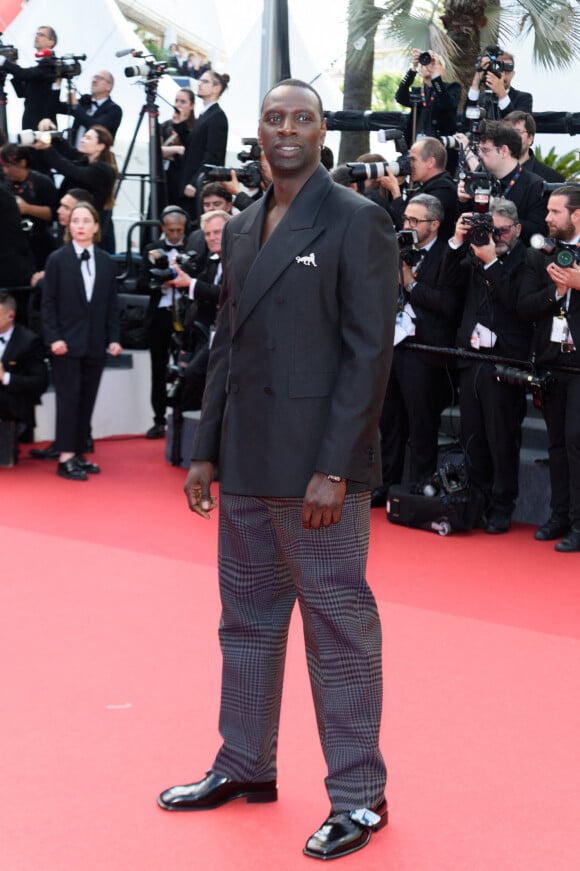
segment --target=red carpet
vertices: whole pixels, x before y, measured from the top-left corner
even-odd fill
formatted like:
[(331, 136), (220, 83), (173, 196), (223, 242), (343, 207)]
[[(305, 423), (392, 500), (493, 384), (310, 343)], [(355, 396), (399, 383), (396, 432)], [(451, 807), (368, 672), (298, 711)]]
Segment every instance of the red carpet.
[[(155, 797), (163, 787), (199, 778), (211, 762), (218, 743), (219, 654), (216, 631), (219, 614), (215, 568), (216, 524), (191, 516), (181, 492), (185, 472), (166, 465), (162, 443), (133, 439), (98, 442), (96, 457), (104, 472), (82, 484), (56, 479), (54, 464), (23, 459), (15, 469), (0, 469), (1, 523), (0, 652), (3, 668), (0, 804), (0, 870), (7, 871), (156, 871), (296, 869), (319, 867), (301, 854), (303, 843), (327, 814), (323, 763), (316, 735), (298, 619), (291, 635), (281, 735), (278, 804), (259, 806), (236, 802), (207, 814), (167, 814), (156, 808)], [(390, 871), (575, 871), (579, 868), (580, 744), (580, 556), (556, 554), (550, 544), (534, 543), (530, 527), (519, 526), (507, 536), (491, 537), (479, 532), (445, 538), (392, 526), (375, 511), (369, 574), (382, 614), (385, 642), (385, 708), (383, 746), (389, 767), (390, 825), (363, 851), (341, 860), (339, 868)]]

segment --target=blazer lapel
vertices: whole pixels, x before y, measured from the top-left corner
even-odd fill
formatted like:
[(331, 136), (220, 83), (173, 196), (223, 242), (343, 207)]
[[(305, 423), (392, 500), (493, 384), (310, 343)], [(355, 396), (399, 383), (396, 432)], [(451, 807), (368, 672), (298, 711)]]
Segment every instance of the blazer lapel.
[(240, 282), (234, 274), (234, 294), (241, 287), (236, 303), (236, 312), (233, 324), (233, 333), (239, 328), (263, 296), (275, 283), (283, 272), (304, 252), (310, 253), (310, 246), (324, 231), (324, 227), (315, 225), (322, 202), (334, 183), (325, 169), (320, 166), (303, 187), (268, 241), (261, 249), (260, 243), (269, 194), (262, 198), (259, 209), (252, 214), (253, 220), (235, 236), (233, 242), (236, 246), (236, 260), (239, 265)]

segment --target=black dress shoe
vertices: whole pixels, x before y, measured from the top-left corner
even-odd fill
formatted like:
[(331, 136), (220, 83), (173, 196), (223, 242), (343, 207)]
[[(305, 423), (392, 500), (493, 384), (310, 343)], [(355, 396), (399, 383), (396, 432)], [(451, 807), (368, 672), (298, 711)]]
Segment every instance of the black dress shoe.
[(545, 524), (539, 527), (534, 536), (537, 541), (551, 541), (560, 538), (568, 533), (570, 526), (569, 522), (565, 519), (560, 518), (552, 515)]
[(491, 512), (485, 521), (484, 526), (484, 531), (489, 534), (500, 534), (507, 533), (511, 527), (511, 519), (509, 515), (499, 513), (495, 512)]
[(100, 467), (96, 464), (89, 461), (81, 454), (76, 454), (74, 458), (73, 457), (75, 463), (78, 468), (89, 474), (97, 474), (101, 472)]
[(559, 552), (576, 552), (580, 551), (580, 530), (572, 528), (567, 535), (556, 544), (554, 549)]
[(162, 793), (157, 799), (158, 803), (163, 809), (173, 811), (187, 811), (204, 810), (216, 808), (229, 801), (238, 798), (245, 797), (248, 803), (260, 803), (273, 802), (277, 800), (277, 787), (275, 781), (263, 782), (238, 782), (223, 776), (219, 776), (210, 771), (202, 781), (192, 784), (172, 787)]
[(77, 466), (73, 457), (63, 462), (59, 462), (57, 466), (57, 475), (69, 480), (82, 481), (86, 481), (88, 477), (86, 472)]
[(333, 812), (317, 831), (309, 838), (303, 851), (307, 856), (324, 860), (338, 858), (361, 849), (367, 845), (370, 840), (372, 832), (377, 831), (386, 825), (388, 821), (387, 801), (384, 799), (372, 809), (341, 812)]
[(154, 424), (146, 433), (146, 438), (151, 439), (160, 439), (165, 437), (166, 428), (164, 424)]
[(32, 458), (42, 460), (51, 460), (58, 459), (60, 455), (60, 451), (55, 447), (55, 443), (52, 444), (43, 449), (31, 449), (29, 453)]

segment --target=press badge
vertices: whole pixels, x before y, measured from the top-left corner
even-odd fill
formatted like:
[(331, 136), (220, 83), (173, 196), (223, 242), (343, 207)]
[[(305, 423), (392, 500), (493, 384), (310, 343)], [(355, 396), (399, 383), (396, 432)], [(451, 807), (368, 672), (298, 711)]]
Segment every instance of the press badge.
[(566, 317), (561, 315), (557, 316), (554, 316), (552, 322), (552, 327), (550, 340), (559, 344), (565, 343), (569, 341), (570, 331)]

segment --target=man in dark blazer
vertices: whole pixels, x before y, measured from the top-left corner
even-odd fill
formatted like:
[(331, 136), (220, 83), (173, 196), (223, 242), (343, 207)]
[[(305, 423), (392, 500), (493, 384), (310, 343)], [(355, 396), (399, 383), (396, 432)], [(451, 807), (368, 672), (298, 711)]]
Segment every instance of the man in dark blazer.
[(174, 126), (182, 140), (187, 142), (183, 160), (183, 171), (182, 182), (184, 199), (180, 203), (188, 212), (192, 219), (198, 219), (199, 199), (197, 195), (198, 176), (204, 165), (223, 165), (225, 160), (228, 134), (228, 119), (217, 102), (230, 80), (228, 74), (219, 74), (210, 69), (204, 72), (198, 82), (198, 96), (203, 102), (203, 107), (190, 133), (185, 128), (184, 124)]
[(114, 85), (114, 78), (109, 70), (100, 70), (93, 75), (91, 85), (91, 93), (82, 95), (78, 101), (74, 90), (70, 95), (70, 104), (60, 102), (59, 113), (73, 116), (74, 120), (69, 134), (69, 141), (73, 147), (78, 148), (83, 135), (91, 127), (97, 124), (107, 128), (114, 139), (121, 122), (123, 113), (121, 107), (113, 101), (110, 95)]
[[(465, 102), (465, 108), (480, 105), (486, 109), (486, 117), (490, 120), (501, 120), (514, 111), (522, 111), (532, 114), (533, 98), (531, 93), (520, 91), (512, 87), (511, 83), (515, 74), (515, 60), (513, 54), (503, 50), (498, 46), (486, 46), (481, 55), (480, 69), (476, 71)], [(499, 65), (495, 72), (490, 71)]]
[(460, 361), (460, 395), (461, 429), (467, 469), (471, 482), (483, 492), (485, 500), (484, 530), (491, 535), (509, 532), (518, 490), (521, 425), (526, 409), (525, 389), (521, 386), (497, 381), (494, 377), (494, 366), (484, 358), (490, 354), (526, 362), (530, 353), (531, 326), (517, 314), (526, 250), (520, 239), (521, 228), (514, 202), (497, 199), (490, 209), (495, 232), (485, 245), (469, 244), (470, 224), (459, 219), (443, 262), (441, 280), (451, 292), (466, 297), (457, 337), (458, 346), (469, 351), (479, 351), (482, 360)]
[(0, 294), (0, 420), (14, 420), (22, 422), (28, 427), (33, 425), (34, 417), (34, 407), (38, 402), (47, 385), (47, 371), (42, 343), (39, 337), (29, 329), (15, 322), (16, 308), (16, 299), (10, 294), (3, 291)]
[(386, 773), (378, 742), (382, 690), (380, 625), (376, 605), (364, 576), (368, 541), (370, 492), (380, 477), (377, 426), (390, 363), (396, 301), (397, 247), (388, 215), (366, 199), (334, 183), (319, 161), (326, 128), (318, 94), (306, 83), (289, 80), (274, 87), (263, 100), (258, 136), (272, 170), (273, 184), (263, 198), (226, 224), (222, 246), (226, 295), (213, 345), (201, 418), (185, 488), (190, 508), (206, 519), (215, 504), (209, 490), (217, 461), (220, 468), (220, 587), (223, 605), (220, 634), (224, 662), (220, 727), (224, 742), (209, 773), (201, 782), (165, 790), (157, 801), (166, 810), (204, 810), (241, 796), (252, 802), (277, 800), (276, 755), (284, 659), (289, 622), (295, 603), (299, 599), (319, 733), (328, 768), (326, 783), (331, 803), (330, 817), (308, 841), (304, 853), (315, 858), (335, 858), (363, 847), (388, 820), (384, 792)]
[(52, 51), (57, 42), (57, 35), (53, 28), (48, 26), (39, 26), (35, 35), (34, 46), (38, 61), (34, 67), (24, 68), (0, 55), (0, 71), (10, 73), (13, 78), (13, 86), (18, 96), (24, 99), (24, 111), (22, 121), (22, 128), (36, 130), (40, 121), (45, 118), (50, 118), (55, 124), (59, 98), (59, 90), (55, 88), (57, 73)]
[[(518, 310), (522, 317), (535, 322), (534, 349), (537, 362), (548, 367), (556, 366), (554, 383), (544, 394), (542, 408), (549, 439), (549, 463), (551, 488), (550, 517), (535, 533), (536, 540), (549, 541), (561, 538), (554, 548), (560, 552), (580, 552), (580, 373), (580, 267), (576, 261), (567, 267), (558, 264), (557, 257), (561, 250), (557, 248), (549, 255), (534, 250), (529, 251), (522, 276), (522, 290)], [(553, 191), (548, 204), (547, 223), (550, 236), (577, 251), (580, 244), (580, 188), (565, 185)]]
[(417, 240), (414, 245), (403, 249), (401, 258), (399, 300), (393, 362), (380, 422), (383, 485), (372, 492), (372, 508), (386, 505), (389, 486), (401, 483), (408, 443), (410, 483), (415, 484), (434, 475), (437, 470), (439, 425), (442, 409), (453, 402), (453, 386), (447, 362), (442, 355), (415, 352), (404, 347), (410, 342), (433, 346), (448, 347), (453, 344), (462, 304), (462, 295), (451, 289), (440, 280), (441, 264), (448, 241), (439, 235), (444, 209), (436, 197), (426, 194), (419, 194), (407, 202), (404, 215), (404, 230), (416, 232)]

